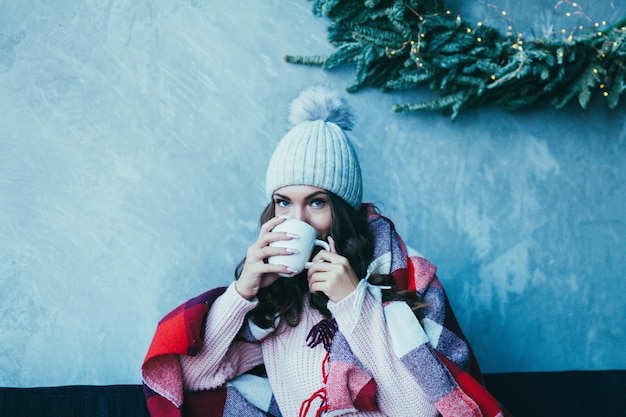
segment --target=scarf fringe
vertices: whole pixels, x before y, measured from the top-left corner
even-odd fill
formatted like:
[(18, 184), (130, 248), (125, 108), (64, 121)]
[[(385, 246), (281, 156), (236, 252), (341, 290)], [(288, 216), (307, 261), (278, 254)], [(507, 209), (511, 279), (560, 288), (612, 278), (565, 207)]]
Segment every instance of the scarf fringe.
[(322, 342), (326, 351), (329, 352), (332, 344), (332, 340), (334, 336), (338, 329), (338, 326), (334, 318), (332, 319), (322, 319), (319, 323), (312, 327), (307, 337), (307, 347), (313, 348)]

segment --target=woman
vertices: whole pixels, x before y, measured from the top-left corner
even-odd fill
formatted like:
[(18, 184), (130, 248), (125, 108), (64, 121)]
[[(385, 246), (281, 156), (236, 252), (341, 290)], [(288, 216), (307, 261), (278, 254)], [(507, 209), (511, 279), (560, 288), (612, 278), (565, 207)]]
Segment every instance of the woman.
[[(291, 105), (291, 129), (279, 143), (267, 168), (266, 191), (270, 202), (262, 214), (259, 235), (236, 270), (236, 279), (229, 287), (212, 290), (180, 306), (161, 321), (142, 370), (148, 408), (153, 415), (232, 415), (333, 416), (346, 414), (362, 416), (501, 416), (501, 409), (476, 380), (469, 378), (469, 385), (457, 381), (468, 381), (466, 371), (472, 371), (480, 382), (480, 373), (434, 273), (435, 267), (420, 256), (411, 256), (388, 220), (378, 214), (371, 205), (361, 204), (362, 184), (359, 163), (345, 131), (352, 129), (353, 117), (345, 101), (335, 92), (318, 87), (304, 91)], [(267, 261), (273, 255), (289, 255), (289, 250), (269, 243), (296, 237), (272, 230), (289, 216), (312, 225), (320, 239), (328, 241), (330, 250), (317, 250), (308, 269), (289, 279), (278, 276), (294, 271)]]

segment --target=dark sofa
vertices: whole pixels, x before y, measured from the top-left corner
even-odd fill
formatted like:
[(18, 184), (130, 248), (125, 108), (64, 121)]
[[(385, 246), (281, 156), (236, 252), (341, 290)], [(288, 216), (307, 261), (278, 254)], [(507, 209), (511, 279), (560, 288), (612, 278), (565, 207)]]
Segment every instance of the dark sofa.
[[(485, 374), (487, 389), (503, 403), (515, 417), (565, 416), (570, 417), (613, 417), (626, 416), (626, 369), (617, 371), (591, 371), (535, 372)], [(26, 388), (0, 388), (0, 417), (36, 417), (40, 416), (79, 417), (148, 417), (141, 385), (112, 385), (110, 386), (77, 386)]]

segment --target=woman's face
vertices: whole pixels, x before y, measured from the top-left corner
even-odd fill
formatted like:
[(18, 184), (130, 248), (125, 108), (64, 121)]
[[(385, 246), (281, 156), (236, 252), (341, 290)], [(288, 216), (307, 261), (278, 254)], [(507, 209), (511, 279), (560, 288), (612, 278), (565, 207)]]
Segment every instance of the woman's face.
[(318, 238), (326, 240), (330, 233), (332, 218), (331, 206), (327, 192), (323, 189), (316, 187), (304, 185), (291, 185), (280, 188), (273, 193), (273, 201), (275, 212), (275, 216), (285, 216), (303, 221), (311, 225), (317, 232)]

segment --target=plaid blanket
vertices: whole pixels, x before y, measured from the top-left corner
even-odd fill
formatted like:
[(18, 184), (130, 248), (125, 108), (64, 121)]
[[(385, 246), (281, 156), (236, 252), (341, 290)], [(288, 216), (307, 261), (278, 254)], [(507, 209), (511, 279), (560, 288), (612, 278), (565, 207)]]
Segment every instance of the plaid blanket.
[[(482, 376), (469, 344), (463, 334), (453, 313), (444, 290), (435, 273), (436, 267), (422, 257), (409, 252), (389, 219), (382, 217), (370, 208), (369, 221), (376, 238), (375, 253), (368, 273), (384, 273), (393, 275), (399, 290), (410, 290), (419, 293), (427, 305), (422, 322), (418, 322), (409, 307), (403, 302), (386, 303), (383, 310), (394, 350), (442, 416), (459, 417), (471, 416), (498, 417), (508, 414), (483, 386)], [(168, 314), (160, 321), (142, 367), (142, 374), (147, 405), (152, 417), (197, 416), (281, 416), (266, 376), (248, 373), (234, 379), (218, 389), (192, 393), (183, 391), (182, 375), (178, 355), (195, 355), (199, 350), (203, 340), (204, 321), (212, 302), (226, 290), (223, 286), (207, 292), (186, 302)], [(323, 411), (325, 416), (336, 416), (359, 410), (375, 410), (376, 383), (353, 354), (341, 332), (337, 329), (330, 345), (325, 386), (321, 397), (324, 401)], [(363, 283), (361, 302), (366, 290), (380, 300), (380, 289)], [(245, 324), (240, 334), (250, 341), (252, 332), (246, 331)], [(360, 308), (357, 301), (354, 308)]]

